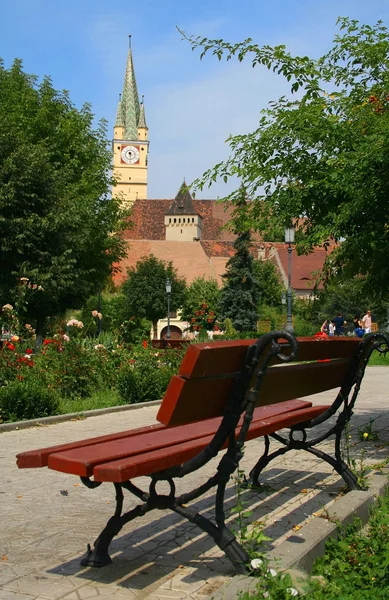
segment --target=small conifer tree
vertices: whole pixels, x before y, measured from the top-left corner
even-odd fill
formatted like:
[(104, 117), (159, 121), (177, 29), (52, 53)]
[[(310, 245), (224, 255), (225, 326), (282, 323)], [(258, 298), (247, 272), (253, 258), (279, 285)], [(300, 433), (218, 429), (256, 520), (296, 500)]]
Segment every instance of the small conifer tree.
[(237, 236), (234, 245), (235, 253), (226, 264), (226, 273), (222, 276), (225, 282), (221, 291), (220, 304), (220, 314), (221, 320), (230, 319), (234, 328), (238, 331), (251, 331), (256, 330), (257, 316), (257, 308), (259, 300), (259, 286), (255, 276), (253, 265), (253, 258), (250, 252), (251, 236), (247, 218), (247, 200), (245, 192), (242, 187), (241, 199), (234, 212), (233, 231)]

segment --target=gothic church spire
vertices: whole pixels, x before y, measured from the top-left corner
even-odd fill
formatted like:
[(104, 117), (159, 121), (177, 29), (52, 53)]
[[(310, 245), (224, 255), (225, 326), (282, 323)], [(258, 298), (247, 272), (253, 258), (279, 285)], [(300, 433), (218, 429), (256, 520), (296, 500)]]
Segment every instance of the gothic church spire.
[[(138, 93), (131, 47), (129, 47), (127, 58), (126, 69), (121, 99), (119, 104), (115, 126), (124, 126), (124, 138), (130, 140), (138, 140), (138, 126), (141, 114), (141, 110)], [(143, 109), (143, 121), (144, 119), (144, 107)]]

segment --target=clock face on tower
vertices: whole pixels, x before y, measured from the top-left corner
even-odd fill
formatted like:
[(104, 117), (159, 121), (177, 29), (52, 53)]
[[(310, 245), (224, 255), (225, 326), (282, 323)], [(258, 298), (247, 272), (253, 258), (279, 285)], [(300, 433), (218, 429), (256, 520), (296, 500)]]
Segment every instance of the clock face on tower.
[(139, 160), (140, 155), (139, 150), (137, 147), (133, 146), (129, 145), (131, 146), (123, 146), (121, 152), (121, 156), (122, 162), (126, 163), (127, 164), (134, 164), (138, 162)]

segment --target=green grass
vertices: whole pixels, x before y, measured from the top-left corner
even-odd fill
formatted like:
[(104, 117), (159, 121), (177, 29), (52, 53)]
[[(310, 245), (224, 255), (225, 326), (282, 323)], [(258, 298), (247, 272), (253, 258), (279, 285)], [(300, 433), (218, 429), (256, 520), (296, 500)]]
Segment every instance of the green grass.
[(104, 391), (99, 391), (92, 395), (86, 398), (67, 399), (63, 398), (60, 399), (60, 414), (65, 414), (90, 410), (121, 405), (123, 402), (116, 390), (102, 390)]
[(331, 540), (327, 542), (324, 556), (317, 560), (312, 571), (313, 578), (308, 578), (305, 582), (296, 584), (292, 583), (289, 575), (283, 576), (279, 574), (270, 578), (265, 572), (260, 579), (258, 592), (253, 594), (245, 593), (240, 596), (240, 600), (262, 600), (264, 596), (271, 600), (289, 600), (291, 596), (290, 591), (291, 585), (299, 588), (299, 596), (312, 600), (387, 600), (389, 596), (389, 493), (378, 499), (373, 508), (368, 526), (361, 530), (358, 520), (341, 532), (339, 540)]
[(376, 351), (375, 350), (372, 354), (368, 364), (370, 366), (389, 366), (389, 353), (385, 354), (381, 354)]

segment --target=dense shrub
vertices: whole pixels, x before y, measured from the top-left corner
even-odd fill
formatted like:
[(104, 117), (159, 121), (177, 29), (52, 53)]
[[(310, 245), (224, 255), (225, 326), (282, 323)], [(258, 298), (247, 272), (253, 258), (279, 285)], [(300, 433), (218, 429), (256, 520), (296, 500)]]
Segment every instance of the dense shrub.
[(295, 316), (294, 323), (294, 334), (297, 336), (311, 336), (320, 331), (320, 325), (314, 324), (310, 321), (306, 320), (298, 315)]
[(36, 381), (32, 380), (26, 380), (22, 381), (13, 381), (8, 385), (0, 388), (0, 412), (2, 421), (15, 421), (24, 420), (48, 416), (58, 414), (59, 410), (59, 399), (55, 392), (46, 388)]
[(103, 348), (91, 349), (86, 348), (76, 341), (64, 341), (59, 338), (45, 339), (42, 352), (34, 357), (34, 375), (41, 380), (43, 385), (56, 389), (62, 397), (86, 397), (98, 389), (109, 387), (113, 384), (114, 371), (111, 367), (110, 360), (112, 353), (107, 351)]
[(156, 351), (153, 349), (147, 349), (141, 348), (136, 352), (128, 365), (122, 369), (121, 373), (118, 380), (118, 388), (121, 398), (127, 403), (136, 403), (160, 399), (163, 397), (172, 376), (177, 373), (182, 357), (185, 352), (185, 348), (181, 350), (168, 350)]

